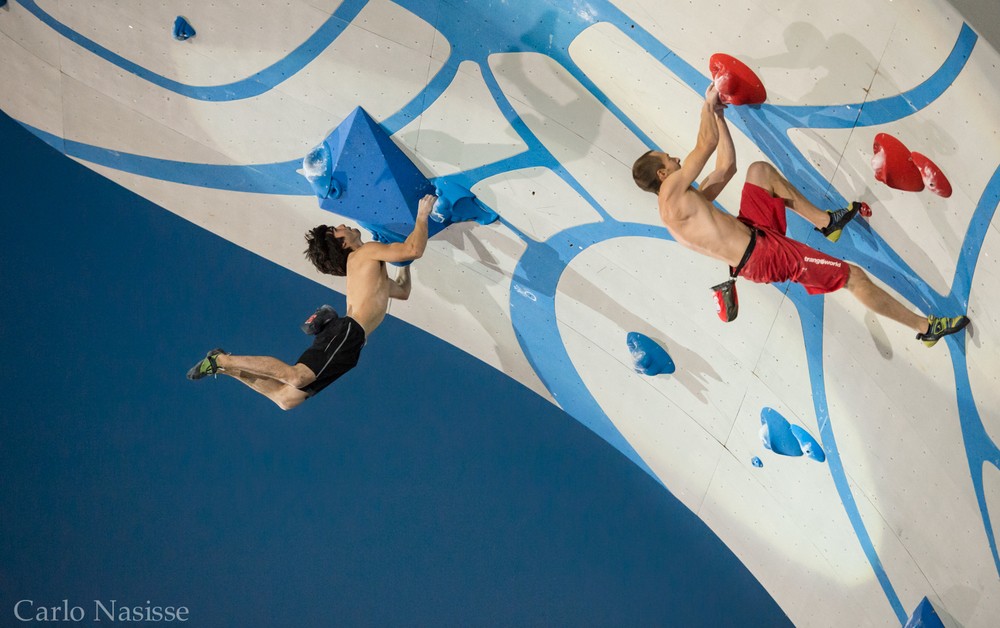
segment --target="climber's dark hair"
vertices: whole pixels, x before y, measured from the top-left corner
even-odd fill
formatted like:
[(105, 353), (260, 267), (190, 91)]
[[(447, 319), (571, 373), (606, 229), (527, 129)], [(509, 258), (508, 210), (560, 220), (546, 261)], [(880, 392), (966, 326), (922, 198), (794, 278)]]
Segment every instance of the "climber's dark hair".
[(319, 225), (305, 234), (308, 246), (304, 253), (306, 258), (322, 273), (338, 276), (346, 276), (347, 260), (348, 256), (352, 251), (346, 248), (343, 237), (334, 236), (334, 228), (326, 225)]

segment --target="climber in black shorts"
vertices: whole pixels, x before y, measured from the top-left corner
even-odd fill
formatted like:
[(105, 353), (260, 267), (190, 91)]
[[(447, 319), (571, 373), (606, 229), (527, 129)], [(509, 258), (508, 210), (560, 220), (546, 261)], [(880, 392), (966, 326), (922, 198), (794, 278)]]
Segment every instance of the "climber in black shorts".
[(429, 194), (419, 201), (413, 232), (401, 243), (362, 242), (359, 230), (343, 225), (337, 227), (317, 226), (305, 235), (308, 245), (305, 255), (320, 272), (346, 277), (347, 316), (340, 318), (330, 309), (325, 314), (322, 307), (306, 324), (317, 335), (313, 343), (293, 366), (270, 356), (234, 356), (221, 349), (214, 349), (188, 371), (187, 378), (194, 380), (221, 373), (235, 378), (273, 401), (284, 410), (292, 409), (320, 391), (356, 365), (367, 338), (384, 319), (390, 298), (402, 300), (409, 298), (411, 286), (409, 266), (401, 267), (394, 281), (389, 279), (385, 264), (409, 262), (422, 257), (428, 238), (428, 217), (437, 198)]
[(350, 370), (358, 363), (362, 349), (366, 342), (366, 333), (358, 322), (349, 317), (331, 319), (316, 335), (314, 342), (298, 359), (297, 363), (305, 366), (315, 374), (315, 380), (299, 389), (311, 397)]

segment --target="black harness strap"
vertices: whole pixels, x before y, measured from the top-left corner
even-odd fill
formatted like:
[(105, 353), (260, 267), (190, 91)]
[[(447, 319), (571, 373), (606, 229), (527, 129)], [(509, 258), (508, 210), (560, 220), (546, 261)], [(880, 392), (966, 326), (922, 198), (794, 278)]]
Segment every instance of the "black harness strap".
[(750, 240), (744, 253), (736, 268), (730, 267), (730, 276), (733, 278), (737, 277), (749, 259), (755, 247), (758, 230), (754, 227), (750, 226)]

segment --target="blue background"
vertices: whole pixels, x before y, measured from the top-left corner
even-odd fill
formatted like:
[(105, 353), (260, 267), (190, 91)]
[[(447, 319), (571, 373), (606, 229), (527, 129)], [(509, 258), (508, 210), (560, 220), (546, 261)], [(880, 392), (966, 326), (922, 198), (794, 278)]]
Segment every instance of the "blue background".
[(343, 309), (343, 297), (191, 225), (62, 156), (0, 113), (4, 226), (0, 240), (0, 315), (4, 392), (0, 399), (0, 625), (14, 624), (13, 604), (23, 598), (48, 607), (66, 599), (92, 612), (94, 598), (124, 604), (185, 605), (195, 626), (438, 625), (781, 625), (788, 621), (764, 590), (706, 527), (648, 475), (583, 426), (523, 387), (458, 350), (390, 316), (372, 336), (357, 369), (290, 414), (230, 378), (187, 382), (184, 372), (211, 347), (294, 360), (309, 341), (297, 327), (321, 302)]

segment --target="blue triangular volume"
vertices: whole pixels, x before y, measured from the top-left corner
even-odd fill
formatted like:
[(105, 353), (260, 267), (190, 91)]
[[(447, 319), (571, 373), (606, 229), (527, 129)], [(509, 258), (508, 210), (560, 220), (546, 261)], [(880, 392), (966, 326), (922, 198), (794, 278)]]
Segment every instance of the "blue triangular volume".
[[(417, 203), (422, 196), (434, 192), (434, 187), (420, 172), (365, 111), (358, 107), (332, 132), (325, 142), (331, 155), (331, 176), (342, 191), (339, 198), (324, 198), (319, 202), (322, 208), (354, 219), (374, 233), (381, 233), (386, 241), (402, 240), (412, 229)], [(428, 228), (432, 236), (444, 226), (432, 224)], [(400, 238), (391, 238), (394, 233)]]
[(377, 241), (387, 242), (402, 241), (412, 230), (418, 202), (426, 194), (437, 193), (440, 197), (435, 210), (436, 218), (428, 223), (429, 235), (433, 236), (455, 221), (475, 220), (485, 225), (497, 219), (497, 215), (480, 204), (472, 193), (454, 184), (443, 185), (440, 191), (426, 178), (389, 136), (362, 108), (358, 107), (315, 149), (304, 159), (303, 171), (316, 193), (322, 208), (351, 218), (370, 232)]
[(924, 597), (906, 623), (904, 628), (944, 628), (944, 625), (928, 598)]
[(192, 26), (187, 21), (184, 17), (178, 16), (175, 20), (173, 31), (173, 37), (176, 39), (181, 41), (186, 40), (194, 36), (196, 32)]

